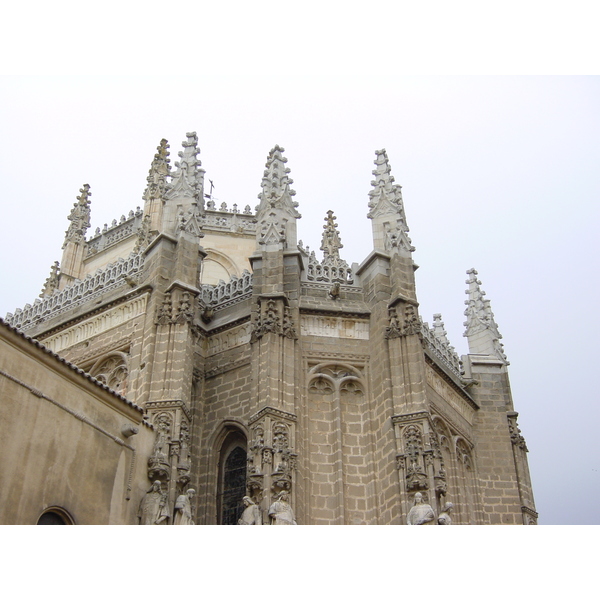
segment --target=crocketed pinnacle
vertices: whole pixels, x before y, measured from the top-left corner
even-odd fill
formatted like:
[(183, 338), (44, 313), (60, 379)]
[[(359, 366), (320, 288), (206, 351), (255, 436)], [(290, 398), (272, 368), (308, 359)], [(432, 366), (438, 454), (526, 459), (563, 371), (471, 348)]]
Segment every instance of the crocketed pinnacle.
[(449, 342), (442, 317), (440, 313), (433, 314), (433, 323), (432, 330), (433, 334), (441, 343), (445, 345), (449, 345)]
[(409, 253), (415, 250), (408, 235), (409, 230), (405, 213), (400, 185), (394, 183), (394, 178), (391, 174), (391, 169), (386, 151), (383, 149), (375, 152), (376, 156), (374, 163), (376, 167), (372, 172), (375, 178), (371, 183), (373, 187), (369, 194), (369, 209), (368, 218), (375, 219), (386, 217), (393, 217), (386, 220), (383, 233), (384, 237), (384, 250), (392, 252), (396, 249)]
[(335, 263), (339, 262), (339, 249), (343, 247), (337, 228), (336, 218), (334, 215), (333, 211), (329, 210), (325, 219), (326, 223), (323, 227), (324, 231), (322, 235), (322, 243), (320, 248), (323, 252), (323, 264), (327, 265), (331, 263)]
[(492, 312), (489, 300), (484, 298), (485, 293), (481, 288), (481, 281), (477, 279), (478, 272), (472, 268), (467, 271), (469, 278), (465, 281), (470, 287), (465, 291), (469, 299), (464, 301), (467, 307), (464, 313), (467, 319), (464, 323), (466, 329), (464, 336), (468, 338), (470, 352), (476, 354), (486, 354), (495, 356), (507, 365), (509, 364), (503, 350), (503, 345), (499, 342), (502, 338)]
[(295, 218), (301, 217), (296, 208), (299, 204), (291, 199), (297, 193), (290, 187), (293, 181), (288, 175), (291, 170), (285, 166), (287, 159), (283, 156), (284, 148), (277, 145), (269, 152), (261, 185), (262, 190), (258, 197), (260, 201), (258, 209), (259, 213), (273, 208), (282, 210)]
[(70, 223), (69, 227), (65, 234), (65, 238), (62, 248), (63, 250), (69, 242), (79, 243), (85, 241), (85, 233), (90, 226), (91, 202), (90, 198), (91, 194), (89, 184), (84, 184), (80, 191), (80, 196), (77, 197), (77, 202), (74, 204), (68, 219)]
[(166, 139), (162, 139), (152, 162), (147, 179), (147, 187), (143, 196), (143, 200), (149, 200), (163, 198), (170, 187), (167, 179), (170, 175), (169, 145)]
[(176, 169), (172, 177), (168, 198), (185, 196), (192, 197), (195, 201), (203, 206), (204, 201), (203, 196), (204, 169), (201, 168), (201, 161), (197, 158), (200, 151), (198, 147), (198, 138), (196, 132), (186, 133), (186, 140), (182, 142), (183, 150), (178, 152), (180, 160), (175, 162)]

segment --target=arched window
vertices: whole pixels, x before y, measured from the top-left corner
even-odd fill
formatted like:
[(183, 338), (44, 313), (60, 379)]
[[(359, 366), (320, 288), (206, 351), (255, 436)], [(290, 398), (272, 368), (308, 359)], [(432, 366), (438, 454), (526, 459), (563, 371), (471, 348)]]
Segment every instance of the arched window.
[(247, 449), (246, 437), (238, 430), (233, 430), (227, 436), (222, 444), (219, 463), (219, 484), (218, 505), (219, 523), (225, 525), (235, 525), (243, 512), (243, 505), (242, 500), (246, 493)]
[(73, 521), (67, 512), (57, 507), (55, 507), (46, 510), (39, 518), (36, 525), (72, 525)]

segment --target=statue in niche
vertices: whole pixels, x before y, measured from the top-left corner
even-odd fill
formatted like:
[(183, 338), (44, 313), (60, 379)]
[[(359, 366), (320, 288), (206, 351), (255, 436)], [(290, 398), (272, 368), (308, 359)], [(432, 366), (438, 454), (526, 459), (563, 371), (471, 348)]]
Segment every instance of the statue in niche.
[(452, 520), (450, 516), (450, 512), (451, 512), (453, 508), (453, 504), (450, 502), (446, 502), (441, 513), (439, 515), (437, 521), (437, 525), (452, 525)]
[(243, 503), (245, 507), (241, 517), (238, 521), (238, 525), (262, 525), (262, 517), (260, 509), (258, 505), (248, 496), (243, 496)]
[(297, 525), (293, 511), (289, 503), (289, 495), (287, 491), (283, 491), (278, 494), (274, 503), (270, 507), (268, 513), (271, 520), (271, 524), (278, 525)]
[(166, 522), (170, 515), (169, 509), (167, 503), (167, 493), (162, 491), (161, 482), (157, 480), (153, 482), (152, 486), (145, 495), (140, 504), (138, 514), (139, 524), (144, 525), (158, 525)]
[(432, 507), (428, 504), (423, 502), (423, 495), (419, 492), (417, 492), (414, 497), (414, 504), (407, 516), (407, 525), (427, 525), (434, 524), (435, 516)]
[(174, 525), (194, 525), (192, 514), (192, 509), (191, 502), (195, 493), (195, 489), (191, 488), (178, 497), (175, 504), (175, 510)]

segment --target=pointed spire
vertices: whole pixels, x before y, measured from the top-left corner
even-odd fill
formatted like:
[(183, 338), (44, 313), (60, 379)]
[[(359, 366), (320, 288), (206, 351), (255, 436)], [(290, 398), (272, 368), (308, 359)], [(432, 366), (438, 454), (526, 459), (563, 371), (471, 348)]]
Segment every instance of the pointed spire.
[(287, 159), (283, 156), (284, 148), (277, 145), (269, 152), (261, 185), (262, 191), (258, 196), (260, 203), (258, 209), (259, 213), (270, 208), (275, 208), (283, 210), (295, 218), (299, 218), (300, 214), (296, 210), (298, 203), (291, 199), (297, 193), (290, 187), (293, 181), (288, 175), (291, 170), (285, 166)]
[(435, 338), (439, 340), (442, 344), (448, 346), (450, 345), (444, 325), (441, 314), (437, 313), (433, 315), (433, 323), (432, 332)]
[(91, 202), (90, 198), (91, 194), (89, 184), (84, 184), (80, 191), (80, 196), (77, 197), (77, 202), (74, 204), (68, 219), (71, 222), (68, 229), (65, 234), (65, 239), (62, 248), (64, 250), (68, 242), (79, 243), (85, 241), (85, 235), (87, 230), (90, 226), (90, 217), (91, 211), (90, 206)]
[(470, 276), (465, 282), (470, 286), (466, 292), (469, 298), (465, 302), (467, 307), (464, 313), (467, 319), (464, 324), (466, 328), (464, 336), (468, 338), (469, 352), (473, 354), (485, 354), (495, 356), (507, 365), (509, 364), (503, 350), (503, 346), (499, 341), (502, 337), (499, 332), (490, 305), (490, 301), (484, 298), (485, 293), (481, 288), (481, 281), (477, 279), (478, 272), (474, 269), (469, 269), (466, 273)]
[(334, 215), (333, 211), (329, 210), (325, 219), (326, 223), (323, 227), (324, 231), (322, 235), (322, 243), (320, 249), (324, 252), (323, 264), (335, 263), (340, 260), (339, 253), (339, 249), (343, 247), (337, 228), (336, 218)]
[(175, 162), (176, 171), (173, 174), (169, 191), (167, 197), (170, 199), (174, 197), (192, 197), (202, 211), (204, 207), (203, 187), (205, 170), (201, 168), (201, 162), (197, 156), (200, 152), (198, 145), (198, 138), (196, 132), (186, 133), (186, 140), (182, 142), (183, 150), (178, 152), (180, 160)]
[(147, 187), (143, 196), (144, 200), (162, 199), (167, 191), (169, 186), (167, 178), (170, 174), (169, 144), (166, 139), (162, 139), (152, 162), (147, 179)]
[(58, 289), (59, 285), (59, 262), (55, 261), (51, 268), (50, 276), (46, 279), (43, 288), (39, 297), (42, 298), (50, 296)]
[(257, 244), (265, 248), (269, 246), (273, 249), (280, 247), (297, 248), (296, 221), (301, 216), (296, 209), (299, 204), (292, 199), (296, 192), (290, 187), (293, 181), (288, 175), (291, 170), (284, 165), (288, 161), (283, 155), (284, 149), (277, 144), (269, 153), (261, 185), (262, 191), (258, 196), (260, 202), (257, 208)]
[(407, 224), (400, 185), (394, 183), (394, 178), (391, 174), (391, 170), (386, 149), (376, 151), (376, 158), (374, 162), (376, 169), (372, 172), (376, 179), (371, 182), (373, 188), (369, 193), (369, 206), (370, 210), (367, 216), (373, 220), (373, 229), (375, 249), (391, 253), (398, 253), (409, 257), (414, 250), (408, 234), (409, 229)]

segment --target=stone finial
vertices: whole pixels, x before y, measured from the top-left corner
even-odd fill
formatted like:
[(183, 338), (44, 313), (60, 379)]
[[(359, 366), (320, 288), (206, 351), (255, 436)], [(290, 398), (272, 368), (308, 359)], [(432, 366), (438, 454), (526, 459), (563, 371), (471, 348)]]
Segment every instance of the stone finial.
[(287, 160), (282, 154), (284, 149), (277, 145), (269, 153), (261, 185), (262, 190), (258, 197), (260, 201), (257, 211), (257, 243), (265, 249), (273, 249), (285, 247), (295, 248), (297, 243), (296, 220), (301, 216), (296, 209), (299, 204), (292, 199), (296, 192), (290, 187), (293, 181), (288, 175), (291, 170), (285, 166)]
[(166, 179), (170, 176), (169, 144), (166, 139), (162, 139), (152, 162), (147, 179), (147, 186), (142, 199), (147, 200), (162, 199), (170, 187)]
[(339, 260), (339, 249), (343, 247), (337, 228), (336, 218), (334, 215), (333, 211), (329, 210), (325, 219), (326, 223), (323, 227), (324, 231), (322, 237), (322, 243), (320, 249), (324, 252), (323, 263), (324, 264), (334, 263)]
[(485, 354), (495, 356), (507, 365), (509, 364), (500, 341), (501, 337), (490, 306), (490, 301), (484, 298), (485, 293), (481, 288), (481, 281), (477, 279), (478, 272), (474, 269), (470, 269), (466, 272), (470, 277), (465, 281), (470, 287), (465, 291), (469, 299), (464, 301), (467, 307), (464, 313), (467, 319), (464, 323), (466, 329), (464, 336), (468, 338), (469, 352), (473, 354)]
[(396, 253), (410, 257), (411, 253), (415, 250), (408, 235), (408, 228), (402, 199), (401, 186), (394, 183), (394, 178), (391, 174), (391, 170), (386, 150), (384, 149), (375, 152), (376, 158), (374, 162), (376, 169), (372, 171), (375, 178), (371, 183), (373, 188), (369, 193), (369, 209), (368, 218), (373, 220), (374, 248), (391, 254)]
[(435, 338), (440, 341), (444, 345), (449, 346), (449, 342), (442, 318), (441, 313), (437, 313), (433, 315), (433, 321), (432, 332)]
[(79, 243), (85, 241), (85, 234), (90, 225), (90, 217), (91, 211), (90, 206), (91, 202), (90, 198), (91, 194), (89, 184), (84, 184), (80, 191), (80, 196), (77, 197), (77, 202), (74, 204), (68, 219), (71, 222), (68, 229), (65, 234), (65, 238), (62, 248), (64, 250), (68, 242)]
[(205, 170), (201, 168), (201, 162), (198, 157), (200, 150), (198, 147), (198, 139), (196, 132), (186, 133), (186, 140), (182, 142), (183, 150), (178, 152), (179, 160), (174, 163), (176, 169), (172, 176), (170, 188), (167, 197), (170, 199), (174, 197), (191, 197), (198, 205), (200, 209), (204, 209), (204, 196), (203, 187)]
[(300, 214), (296, 210), (298, 203), (291, 199), (297, 193), (290, 187), (293, 181), (288, 175), (290, 173), (290, 169), (286, 167), (287, 159), (283, 156), (284, 148), (277, 145), (269, 152), (261, 185), (262, 191), (258, 196), (260, 203), (258, 208), (260, 212), (274, 208), (282, 210), (295, 218), (299, 218)]
[(59, 281), (59, 262), (55, 261), (51, 268), (50, 276), (46, 279), (42, 291), (39, 297), (42, 298), (50, 296), (58, 289)]

